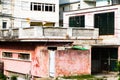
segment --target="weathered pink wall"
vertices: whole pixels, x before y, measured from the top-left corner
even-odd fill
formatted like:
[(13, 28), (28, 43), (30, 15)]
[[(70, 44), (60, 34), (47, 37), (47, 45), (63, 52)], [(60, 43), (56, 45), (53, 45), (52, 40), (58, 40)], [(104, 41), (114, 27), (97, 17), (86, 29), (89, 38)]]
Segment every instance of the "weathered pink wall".
[(34, 52), (34, 47), (20, 45), (18, 44), (19, 45), (13, 44), (9, 45), (0, 45), (0, 56), (2, 57), (2, 53), (3, 51), (8, 52), (12, 52), (13, 53), (13, 57), (10, 59), (11, 58), (1, 58), (1, 59), (4, 63), (4, 71), (7, 76), (6, 69), (8, 71), (20, 73), (24, 74), (28, 74), (31, 68), (31, 61), (19, 60), (18, 58), (18, 54), (17, 53), (23, 52), (24, 53), (28, 53), (32, 55)]
[[(1, 59), (0, 60), (4, 62), (4, 71), (7, 76), (7, 72), (6, 71), (16, 72), (17, 73), (28, 74), (30, 72), (31, 68), (31, 60), (27, 61), (23, 60), (19, 60), (18, 58), (18, 54), (16, 53), (23, 53), (21, 52), (26, 53), (28, 53), (32, 55), (34, 54), (34, 47), (30, 46), (20, 45), (18, 43), (17, 47), (16, 44), (13, 44), (9, 45), (0, 45), (0, 55)], [(2, 58), (2, 52), (12, 52), (13, 53), (13, 57), (11, 58)]]
[[(48, 77), (49, 75), (49, 69), (50, 65), (49, 60), (50, 56), (49, 58), (49, 50), (48, 52), (46, 45), (45, 47), (41, 47), (41, 45), (36, 45), (24, 43), (20, 43), (16, 45), (16, 42), (15, 44), (13, 43), (10, 45), (9, 45), (10, 43), (6, 44), (0, 45), (0, 56), (2, 56), (1, 54), (3, 51), (10, 52), (14, 53), (13, 57), (14, 59), (1, 58), (2, 61), (4, 61), (4, 68), (5, 72), (7, 71), (5, 70), (9, 71), (16, 72), (23, 74), (28, 74), (31, 70), (31, 74), (34, 76), (39, 77)], [(91, 58), (90, 60), (90, 55), (89, 51), (72, 50), (59, 50), (61, 51), (56, 51), (55, 56), (55, 66), (56, 76), (66, 75), (79, 74), (90, 74), (90, 69), (91, 71), (90, 66), (91, 66), (90, 62)], [(31, 60), (29, 61), (27, 61), (15, 59), (19, 56), (16, 54), (21, 52), (26, 53), (30, 53), (31, 55)], [(6, 73), (4, 73), (6, 74), (8, 73)]]
[[(10, 44), (6, 45), (0, 45), (0, 53), (1, 57), (2, 57), (2, 53), (3, 51), (8, 52), (12, 52), (13, 54), (13, 58), (10, 59), (10, 58), (1, 58), (2, 61), (4, 61), (4, 70), (6, 73), (4, 74), (7, 74), (6, 70), (9, 71), (16, 72), (24, 74), (26, 74), (30, 73), (31, 70), (31, 74), (34, 76), (41, 77), (45, 77), (47, 76), (48, 78), (49, 74), (49, 57), (48, 50), (45, 49), (47, 48), (42, 47), (37, 46), (39, 45), (30, 45), (26, 43), (24, 44), (20, 43), (22, 44), (15, 45), (17, 44), (8, 45)], [(21, 52), (26, 53), (30, 53), (31, 55), (31, 60), (29, 61), (19, 60), (18, 58), (18, 54), (16, 53), (23, 53)]]
[(33, 55), (32, 68), (32, 74), (36, 76), (43, 77), (49, 77), (49, 57), (48, 50), (44, 47), (38, 47), (40, 46), (36, 47), (34, 57)]
[(64, 76), (75, 75), (86, 74), (90, 74), (90, 65), (91, 67), (90, 60), (90, 52), (88, 51), (74, 50), (59, 50), (61, 51), (57, 51), (56, 56), (56, 76), (61, 76), (66, 75)]
[(22, 61), (18, 60), (20, 61), (15, 60), (11, 60), (7, 59), (5, 60), (4, 61), (4, 69), (8, 71), (21, 73), (24, 74), (28, 74), (30, 70), (31, 63), (26, 61)]

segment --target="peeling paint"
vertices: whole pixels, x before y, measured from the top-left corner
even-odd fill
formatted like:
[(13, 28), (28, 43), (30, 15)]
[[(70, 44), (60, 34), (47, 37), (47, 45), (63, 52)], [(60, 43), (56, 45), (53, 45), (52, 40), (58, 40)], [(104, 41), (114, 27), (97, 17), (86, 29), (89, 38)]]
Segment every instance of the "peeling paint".
[(88, 74), (90, 74), (90, 71), (89, 73), (90, 69), (90, 65), (91, 67), (90, 62), (90, 56), (89, 51), (85, 51), (75, 50), (62, 50), (60, 51), (61, 50), (57, 51), (56, 56), (56, 76), (61, 76), (66, 75), (64, 76), (73, 75)]

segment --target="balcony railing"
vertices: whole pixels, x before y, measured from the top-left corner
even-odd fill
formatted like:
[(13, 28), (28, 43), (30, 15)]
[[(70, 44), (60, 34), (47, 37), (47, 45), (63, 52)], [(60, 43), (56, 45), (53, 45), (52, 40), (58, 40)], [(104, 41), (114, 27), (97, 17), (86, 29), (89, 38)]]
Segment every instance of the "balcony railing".
[(33, 26), (35, 27), (23, 28), (17, 28), (5, 29), (1, 29), (0, 32), (0, 38), (3, 39), (20, 39), (24, 38), (24, 39), (28, 38), (26, 39), (38, 38), (42, 39), (46, 38), (53, 39), (84, 39), (82, 38), (87, 39), (97, 39), (99, 35), (99, 32), (97, 28), (92, 29), (80, 28), (64, 28), (56, 27), (52, 28), (54, 27), (48, 27), (50, 28), (46, 27), (45, 27)]

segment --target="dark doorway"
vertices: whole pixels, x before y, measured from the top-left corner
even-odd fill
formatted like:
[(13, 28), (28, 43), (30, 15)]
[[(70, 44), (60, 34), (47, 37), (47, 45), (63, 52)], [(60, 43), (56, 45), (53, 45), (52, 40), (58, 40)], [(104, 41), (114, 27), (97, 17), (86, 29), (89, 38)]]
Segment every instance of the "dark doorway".
[(113, 48), (107, 47), (92, 47), (91, 60), (92, 64), (91, 65), (92, 73), (99, 73), (108, 72), (112, 72), (116, 71), (116, 63), (118, 59), (118, 48), (115, 48), (111, 47)]

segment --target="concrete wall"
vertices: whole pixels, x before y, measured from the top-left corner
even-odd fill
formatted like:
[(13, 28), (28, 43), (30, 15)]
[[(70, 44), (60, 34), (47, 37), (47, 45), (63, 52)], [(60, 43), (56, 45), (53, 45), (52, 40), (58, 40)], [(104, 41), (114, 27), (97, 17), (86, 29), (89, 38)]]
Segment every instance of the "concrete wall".
[(84, 0), (80, 0), (80, 9), (91, 8), (95, 7), (96, 5), (96, 3), (91, 1), (92, 2), (87, 1), (89, 2), (86, 1), (86, 3)]
[(104, 6), (111, 5), (112, 4), (111, 0), (96, 0), (96, 7), (100, 6)]
[(57, 50), (56, 57), (56, 76), (64, 76), (77, 75), (86, 74), (90, 74), (91, 73), (91, 69), (90, 66), (91, 68), (90, 59), (90, 52), (88, 51), (72, 50), (59, 50), (58, 52)]

